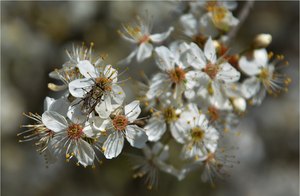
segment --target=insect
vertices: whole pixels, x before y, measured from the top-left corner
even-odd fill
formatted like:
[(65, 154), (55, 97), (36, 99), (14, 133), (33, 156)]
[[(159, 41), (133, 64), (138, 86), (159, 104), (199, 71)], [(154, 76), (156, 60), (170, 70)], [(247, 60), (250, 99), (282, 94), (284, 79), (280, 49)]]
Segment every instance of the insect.
[(104, 77), (100, 77), (95, 79), (95, 85), (93, 85), (91, 90), (87, 92), (86, 96), (82, 99), (83, 103), (82, 107), (81, 109), (83, 113), (89, 114), (95, 109), (96, 105), (102, 101), (103, 101), (103, 95), (108, 92), (112, 90), (111, 87), (112, 80), (108, 78)]

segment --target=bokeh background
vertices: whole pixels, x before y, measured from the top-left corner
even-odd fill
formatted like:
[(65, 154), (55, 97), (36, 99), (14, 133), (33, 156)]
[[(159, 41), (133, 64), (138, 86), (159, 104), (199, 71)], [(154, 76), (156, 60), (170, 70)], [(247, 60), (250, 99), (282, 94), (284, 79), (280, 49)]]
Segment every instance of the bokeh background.
[[(132, 20), (135, 15), (145, 10), (154, 16), (154, 32), (161, 32), (167, 29), (168, 25), (176, 21), (179, 3), (163, 2), (10, 2), (2, 2), (1, 7), (1, 147), (1, 191), (4, 196), (21, 195), (27, 196), (46, 195), (86, 195), (116, 196), (129, 195), (171, 195), (175, 196), (194, 195), (220, 195), (241, 196), (267, 195), (278, 196), (284, 195), (293, 196), (298, 195), (299, 173), (299, 65), (299, 2), (255, 2), (253, 8), (233, 43), (235, 48), (240, 49), (245, 48), (257, 33), (271, 33), (274, 39), (268, 49), (278, 54), (284, 54), (291, 65), (284, 70), (293, 80), (287, 93), (277, 98), (268, 97), (261, 107), (250, 108), (238, 127), (241, 133), (239, 137), (233, 138), (239, 148), (236, 152), (237, 158), (241, 163), (236, 165), (231, 172), (231, 176), (223, 181), (218, 181), (216, 189), (200, 181), (200, 171), (192, 173), (184, 180), (180, 182), (170, 175), (163, 173), (159, 174), (159, 185), (156, 190), (148, 191), (141, 180), (132, 179), (131, 163), (125, 155), (110, 161), (104, 161), (101, 167), (95, 169), (78, 167), (73, 163), (67, 163), (62, 160), (47, 168), (43, 157), (36, 153), (32, 143), (18, 143), (17, 133), (21, 131), (18, 125), (29, 123), (28, 119), (22, 116), (22, 112), (36, 112), (41, 113), (43, 108), (43, 100), (46, 95), (56, 97), (60, 95), (47, 90), (47, 82), (54, 82), (48, 78), (48, 73), (55, 68), (60, 67), (67, 59), (64, 51), (71, 48), (72, 44), (84, 42), (88, 45), (92, 41), (98, 54), (108, 54), (107, 61), (113, 64), (127, 55), (131, 50), (131, 46), (120, 38), (117, 31), (121, 24)], [(157, 70), (153, 62), (147, 60), (143, 66), (134, 64), (130, 65), (130, 75), (138, 78), (138, 72), (143, 69), (149, 76)], [(130, 82), (125, 86), (129, 101), (133, 93), (132, 86)], [(238, 9), (234, 13), (238, 13), (244, 2), (240, 2)]]

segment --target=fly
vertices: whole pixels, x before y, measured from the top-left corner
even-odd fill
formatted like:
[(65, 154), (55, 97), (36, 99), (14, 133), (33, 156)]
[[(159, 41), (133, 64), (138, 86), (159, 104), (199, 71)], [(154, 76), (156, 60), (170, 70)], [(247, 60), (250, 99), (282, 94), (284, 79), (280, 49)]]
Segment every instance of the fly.
[(97, 84), (93, 86), (91, 90), (87, 93), (85, 98), (83, 98), (83, 104), (81, 109), (83, 113), (89, 114), (95, 109), (96, 105), (102, 101), (102, 97), (103, 97), (105, 91), (101, 85)]

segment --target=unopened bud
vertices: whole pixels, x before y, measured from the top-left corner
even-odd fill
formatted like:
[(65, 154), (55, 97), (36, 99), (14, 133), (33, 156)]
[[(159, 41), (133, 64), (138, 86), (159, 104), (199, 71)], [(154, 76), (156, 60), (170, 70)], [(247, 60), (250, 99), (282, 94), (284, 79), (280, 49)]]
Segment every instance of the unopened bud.
[(239, 112), (244, 112), (246, 109), (246, 103), (245, 99), (238, 97), (240, 98), (234, 98), (233, 101), (234, 108)]
[(253, 43), (253, 48), (258, 49), (262, 48), (266, 48), (271, 42), (272, 40), (272, 36), (269, 34), (259, 34), (254, 38)]

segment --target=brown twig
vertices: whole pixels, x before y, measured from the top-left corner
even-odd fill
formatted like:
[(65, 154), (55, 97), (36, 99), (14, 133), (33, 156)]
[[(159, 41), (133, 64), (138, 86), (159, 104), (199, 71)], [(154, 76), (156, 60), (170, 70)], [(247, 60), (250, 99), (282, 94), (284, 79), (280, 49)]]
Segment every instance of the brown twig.
[(235, 27), (228, 33), (228, 38), (226, 42), (229, 46), (232, 40), (236, 35), (242, 24), (245, 20), (249, 14), (250, 10), (253, 6), (254, 4), (254, 0), (248, 0), (245, 4), (240, 12), (238, 17), (239, 21), (239, 24)]

